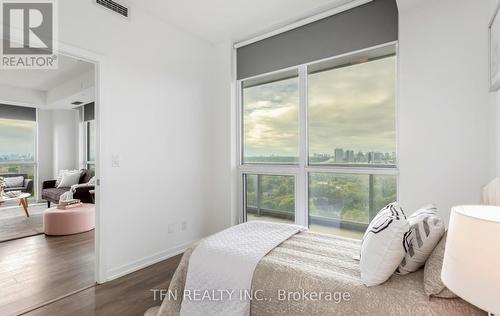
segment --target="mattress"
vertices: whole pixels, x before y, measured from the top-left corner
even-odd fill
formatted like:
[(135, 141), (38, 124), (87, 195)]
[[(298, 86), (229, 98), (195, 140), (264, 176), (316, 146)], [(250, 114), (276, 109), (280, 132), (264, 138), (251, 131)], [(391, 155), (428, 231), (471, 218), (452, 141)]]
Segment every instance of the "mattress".
[[(252, 279), (251, 308), (251, 315), (385, 315), (484, 315), (484, 312), (459, 298), (452, 299), (430, 298), (425, 295), (423, 288), (423, 270), (405, 275), (394, 275), (382, 285), (369, 288), (363, 285), (360, 279), (359, 263), (355, 258), (359, 255), (360, 241), (310, 232), (303, 232), (293, 236), (268, 253), (258, 264)], [(185, 252), (170, 284), (169, 291), (179, 293), (176, 299), (167, 297), (163, 302), (161, 307), (149, 310), (145, 315), (172, 316), (179, 315), (189, 260), (193, 247)]]

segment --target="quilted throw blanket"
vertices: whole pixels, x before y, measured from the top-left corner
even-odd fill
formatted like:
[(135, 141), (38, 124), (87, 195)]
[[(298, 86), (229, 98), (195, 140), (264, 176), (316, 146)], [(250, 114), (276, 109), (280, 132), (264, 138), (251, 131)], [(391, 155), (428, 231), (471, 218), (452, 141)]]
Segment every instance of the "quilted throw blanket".
[(245, 316), (250, 315), (251, 291), (252, 280), (255, 268), (259, 262), (265, 255), (284, 241), (306, 228), (294, 225), (263, 222), (247, 222), (222, 231), (205, 239), (194, 249), (189, 263), (180, 314), (181, 316), (212, 315), (222, 316), (226, 315), (237, 316)]

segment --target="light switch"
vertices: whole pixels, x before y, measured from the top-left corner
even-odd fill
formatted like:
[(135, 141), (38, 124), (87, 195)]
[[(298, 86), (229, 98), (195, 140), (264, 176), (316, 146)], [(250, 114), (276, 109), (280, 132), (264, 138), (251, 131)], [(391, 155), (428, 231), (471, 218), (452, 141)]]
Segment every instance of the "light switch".
[(120, 159), (119, 155), (113, 154), (112, 157), (112, 167), (120, 167)]

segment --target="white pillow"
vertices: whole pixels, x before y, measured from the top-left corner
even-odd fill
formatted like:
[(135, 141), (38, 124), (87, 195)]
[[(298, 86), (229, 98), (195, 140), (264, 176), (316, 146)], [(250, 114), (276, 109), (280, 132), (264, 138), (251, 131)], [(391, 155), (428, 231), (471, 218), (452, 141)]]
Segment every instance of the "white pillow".
[(65, 173), (80, 173), (81, 175), (81, 171), (76, 169), (72, 170), (63, 169), (65, 170), (60, 170), (57, 177), (55, 185), (56, 188), (58, 188), (61, 182), (62, 178)]
[(63, 174), (60, 182), (57, 188), (65, 188), (70, 187), (73, 185), (78, 184), (81, 176), (81, 172), (76, 172), (78, 173), (72, 172), (67, 172)]
[(409, 225), (403, 210), (398, 203), (395, 202), (383, 207), (371, 222), (364, 235), (361, 246), (360, 269), (362, 282), (367, 286), (373, 286), (381, 284), (389, 279), (403, 259), (406, 253), (403, 245), (404, 235), (409, 233)]
[(410, 228), (410, 234), (407, 235), (405, 242), (406, 254), (398, 268), (398, 272), (401, 274), (405, 274), (416, 271), (425, 264), (426, 261), (434, 249), (441, 239), (445, 231), (444, 223), (440, 216), (437, 213), (437, 209), (432, 203), (418, 210), (409, 217), (408, 221)]
[(94, 185), (96, 184), (96, 180), (94, 175), (88, 182), (87, 184), (90, 185)]
[(16, 177), (8, 177), (4, 178), (6, 188), (23, 187), (24, 183), (24, 178), (23, 176), (20, 176)]

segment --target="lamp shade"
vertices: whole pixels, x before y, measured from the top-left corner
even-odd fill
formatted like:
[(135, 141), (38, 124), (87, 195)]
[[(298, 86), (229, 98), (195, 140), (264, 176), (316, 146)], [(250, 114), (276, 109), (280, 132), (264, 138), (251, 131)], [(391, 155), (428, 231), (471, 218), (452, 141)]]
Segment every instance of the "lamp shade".
[(500, 314), (500, 207), (492, 206), (457, 206), (452, 208), (441, 276), (443, 282), (450, 290), (463, 299), (487, 312)]

